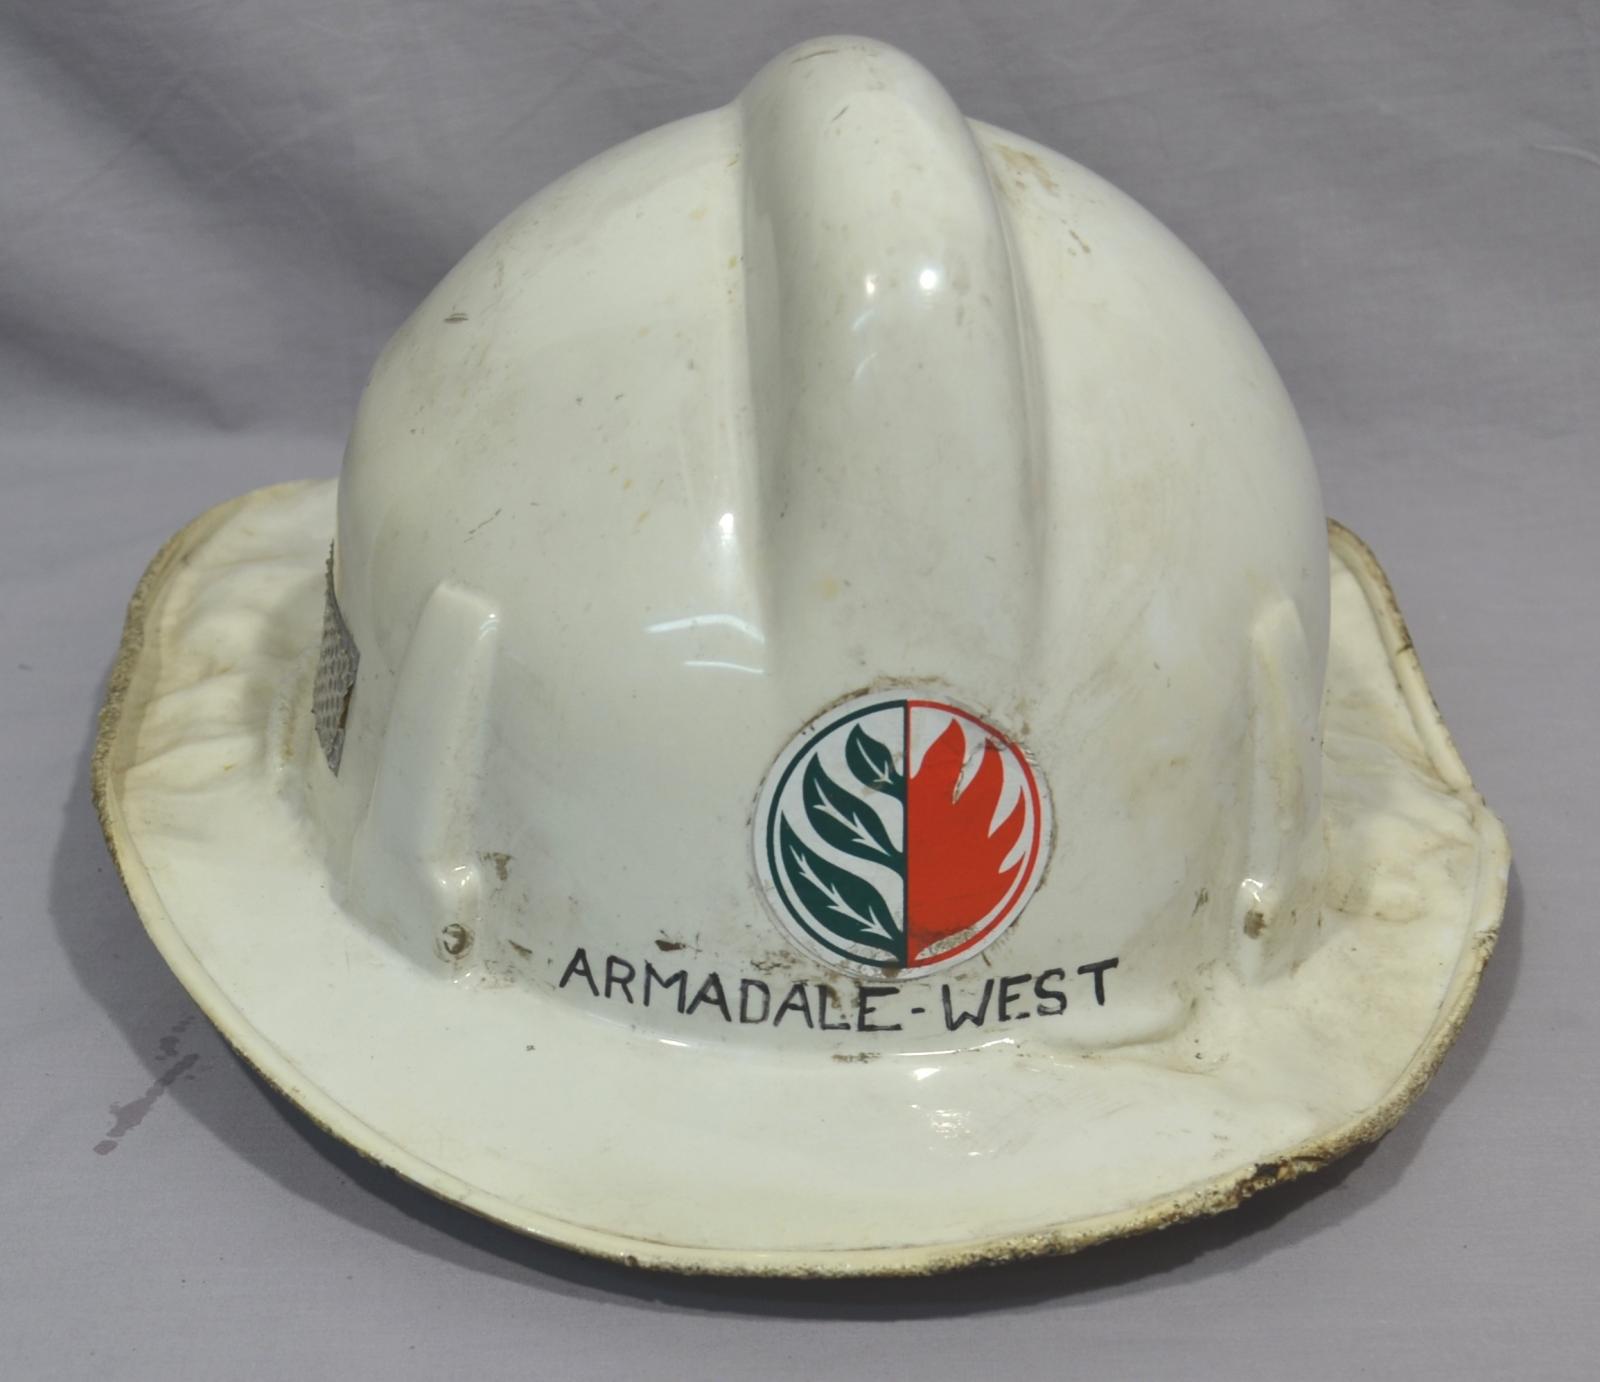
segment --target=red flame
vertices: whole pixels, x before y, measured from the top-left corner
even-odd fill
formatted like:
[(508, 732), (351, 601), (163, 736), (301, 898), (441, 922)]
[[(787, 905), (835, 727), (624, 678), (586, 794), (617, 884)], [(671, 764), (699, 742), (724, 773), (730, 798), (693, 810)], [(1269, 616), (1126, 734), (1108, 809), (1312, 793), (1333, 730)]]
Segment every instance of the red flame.
[(978, 770), (958, 796), (957, 790), (966, 756), (966, 739), (960, 724), (953, 719), (928, 750), (907, 788), (907, 892), (906, 897), (908, 954), (912, 961), (929, 947), (974, 925), (997, 907), (1009, 891), (1026, 858), (1002, 872), (1002, 864), (1020, 839), (1027, 816), (1021, 793), (1010, 813), (991, 834), (990, 828), (1005, 782), (1001, 748), (993, 739), (985, 739)]

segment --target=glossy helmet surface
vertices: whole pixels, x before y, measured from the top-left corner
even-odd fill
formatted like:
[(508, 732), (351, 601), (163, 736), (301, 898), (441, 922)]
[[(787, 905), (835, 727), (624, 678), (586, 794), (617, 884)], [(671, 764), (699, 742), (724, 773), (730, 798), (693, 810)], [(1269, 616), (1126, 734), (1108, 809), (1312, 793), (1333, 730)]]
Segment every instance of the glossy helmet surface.
[[(1250, 974), (1296, 952), (1316, 914), (1320, 697), (1328, 632), (1326, 532), (1308, 449), (1282, 386), (1256, 338), (1214, 278), (1146, 212), (1099, 178), (1051, 151), (966, 120), (922, 67), (879, 45), (845, 42), (780, 57), (731, 106), (645, 135), (591, 162), (531, 200), (464, 259), (397, 334), (374, 371), (344, 463), (334, 572), (338, 607), (360, 654), (338, 772), (314, 775), (317, 812), (353, 910), (422, 962), (534, 985), (558, 985), (580, 947), (599, 978), (607, 956), (639, 975), (659, 943), (693, 945), (700, 972), (824, 983), (885, 968), (910, 985), (927, 969), (969, 1006), (995, 973), (1036, 975), (1116, 959), (1115, 1003), (1067, 1002), (1050, 1035), (1090, 1047), (1153, 1037), (1183, 1021), (1198, 970), (1221, 961)], [(828, 708), (868, 694), (963, 708), (1017, 746), (1042, 783), (1035, 887), (1005, 932), (941, 965), (916, 942), (980, 915), (940, 917), (937, 890), (972, 883), (916, 843), (969, 852), (992, 879), (1015, 863), (970, 824), (941, 829), (928, 808), (881, 823), (913, 855), (905, 887), (809, 827), (803, 800), (785, 818), (823, 878), (865, 878), (907, 941), (876, 953), (847, 943), (864, 912), (834, 911), (847, 944), (831, 956), (788, 925), (749, 819), (780, 750)], [(930, 793), (945, 754), (892, 744), (912, 795)], [(626, 1015), (661, 1031), (719, 1032), (672, 1002)], [(899, 1015), (906, 1043), (948, 1031), (937, 1000)], [(861, 805), (874, 804), (835, 764), (829, 780)], [(927, 711), (929, 742), (953, 720)], [(722, 1033), (759, 1040), (770, 1023)]]

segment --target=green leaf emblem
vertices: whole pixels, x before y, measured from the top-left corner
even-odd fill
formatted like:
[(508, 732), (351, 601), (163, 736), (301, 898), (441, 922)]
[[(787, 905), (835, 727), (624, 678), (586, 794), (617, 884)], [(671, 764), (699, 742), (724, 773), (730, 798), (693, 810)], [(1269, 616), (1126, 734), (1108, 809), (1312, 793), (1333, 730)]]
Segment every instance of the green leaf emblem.
[(787, 873), (797, 897), (815, 922), (839, 940), (879, 950), (893, 957), (895, 962), (904, 962), (904, 937), (886, 902), (874, 886), (823, 858), (801, 840), (785, 818), (779, 821), (779, 845)]
[(873, 736), (869, 736), (859, 724), (853, 727), (847, 739), (845, 757), (851, 771), (862, 785), (895, 797), (903, 801), (905, 796), (905, 783), (901, 772), (896, 766), (891, 751)]
[(904, 873), (903, 852), (893, 842), (887, 829), (876, 812), (867, 802), (840, 787), (824, 771), (819, 757), (812, 757), (803, 775), (803, 798), (807, 817), (812, 827), (823, 841), (842, 851)]

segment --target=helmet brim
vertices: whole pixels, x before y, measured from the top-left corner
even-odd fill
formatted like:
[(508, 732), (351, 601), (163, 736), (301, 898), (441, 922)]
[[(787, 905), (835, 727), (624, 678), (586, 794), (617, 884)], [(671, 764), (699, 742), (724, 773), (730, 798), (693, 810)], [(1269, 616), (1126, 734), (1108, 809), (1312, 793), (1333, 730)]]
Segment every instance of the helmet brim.
[(1083, 1053), (1002, 1041), (960, 1053), (839, 1053), (668, 1041), (527, 986), (451, 983), (396, 952), (342, 909), (309, 827), (294, 765), (313, 743), (304, 707), (323, 611), (323, 572), (334, 524), (335, 485), (316, 482), (260, 490), (212, 510), (179, 533), (152, 562), (133, 599), (94, 754), (94, 791), (106, 836), (136, 910), (176, 976), (243, 1059), (330, 1133), (429, 1192), (530, 1235), (606, 1259), (687, 1272), (763, 1275), (913, 1274), (1058, 1252), (1220, 1211), (1381, 1136), (1423, 1089), (1466, 1016), (1503, 915), (1510, 855), (1503, 829), (1475, 790), (1428, 691), (1393, 595), (1373, 556), (1350, 532), (1331, 524), (1332, 626), (1324, 732), (1324, 815), (1328, 871), (1319, 942), (1290, 973), (1244, 985), (1217, 966), (1193, 1020), (1168, 1042)]

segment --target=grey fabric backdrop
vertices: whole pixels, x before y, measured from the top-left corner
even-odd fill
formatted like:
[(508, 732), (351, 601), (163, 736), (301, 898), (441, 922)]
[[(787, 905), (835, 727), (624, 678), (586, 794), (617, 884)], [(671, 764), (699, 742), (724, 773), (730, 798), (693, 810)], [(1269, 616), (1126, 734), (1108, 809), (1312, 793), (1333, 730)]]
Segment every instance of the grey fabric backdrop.
[[(1268, 1378), (1594, 1376), (1600, 1339), (1596, 951), (1597, 355), (1600, 333), (1600, 13), (1595, 0), (1234, 0), (1180, 8), (1144, 0), (885, 0), (877, 5), (469, 0), (0, 0), (0, 1366), (5, 1377), (941, 1377), (967, 1375)], [(129, 589), (158, 542), (203, 506), (277, 478), (333, 473), (356, 394), (376, 350), (427, 287), (506, 210), (577, 161), (652, 125), (728, 100), (762, 61), (793, 40), (832, 30), (864, 31), (909, 47), (941, 76), (967, 111), (1068, 151), (1146, 202), (1219, 273), (1274, 352), (1318, 453), (1329, 509), (1373, 542), (1398, 587), (1433, 686), (1478, 782), (1509, 824), (1518, 859), (1505, 935), (1463, 1037), (1419, 1107), (1375, 1150), (1226, 1218), (1049, 1264), (923, 1284), (762, 1288), (633, 1276), (526, 1243), (414, 1194), (312, 1131), (233, 1060), (149, 947), (105, 857), (87, 795), (91, 725)]]

